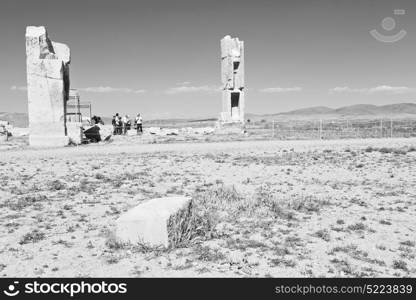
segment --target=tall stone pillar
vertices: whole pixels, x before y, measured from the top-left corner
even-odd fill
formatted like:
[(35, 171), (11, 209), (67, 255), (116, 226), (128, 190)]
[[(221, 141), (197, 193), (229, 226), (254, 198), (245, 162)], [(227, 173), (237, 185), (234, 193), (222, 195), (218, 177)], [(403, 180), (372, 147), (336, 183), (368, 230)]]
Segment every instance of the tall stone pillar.
[(224, 123), (244, 123), (244, 111), (245, 107), (244, 90), (244, 42), (239, 40), (238, 38), (232, 38), (228, 35), (221, 40), (221, 63), (222, 85), (222, 111), (220, 120)]
[(69, 77), (70, 50), (68, 46), (64, 44), (54, 42), (49, 39), (45, 27), (28, 26), (26, 32), (27, 80), (28, 102), (29, 130), (29, 145), (37, 147), (45, 147), (64, 146), (68, 144), (68, 139), (66, 129), (66, 120), (65, 116), (70, 84)]

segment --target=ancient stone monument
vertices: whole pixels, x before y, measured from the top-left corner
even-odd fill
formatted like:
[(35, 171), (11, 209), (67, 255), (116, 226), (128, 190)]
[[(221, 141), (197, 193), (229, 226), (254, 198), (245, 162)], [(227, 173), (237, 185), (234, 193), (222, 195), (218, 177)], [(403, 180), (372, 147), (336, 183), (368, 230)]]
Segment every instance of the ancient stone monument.
[(220, 120), (223, 123), (244, 123), (244, 75), (244, 42), (239, 40), (238, 38), (232, 38), (228, 35), (221, 40), (221, 64), (222, 86), (222, 110)]
[(66, 124), (66, 103), (68, 99), (70, 86), (69, 75), (70, 51), (69, 47), (64, 44), (54, 42), (49, 39), (45, 27), (27, 26), (26, 31), (27, 80), (28, 100), (29, 130), (29, 145), (38, 147), (63, 146), (68, 145), (68, 140)]

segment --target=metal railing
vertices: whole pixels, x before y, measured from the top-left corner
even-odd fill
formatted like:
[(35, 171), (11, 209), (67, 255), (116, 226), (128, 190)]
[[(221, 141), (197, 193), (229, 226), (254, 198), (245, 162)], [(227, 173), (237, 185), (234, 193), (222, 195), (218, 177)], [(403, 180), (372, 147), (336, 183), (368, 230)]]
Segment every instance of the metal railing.
[(355, 120), (325, 119), (317, 120), (275, 120), (250, 124), (247, 129), (249, 133), (256, 134), (261, 134), (269, 137), (273, 139), (336, 139), (359, 138), (383, 138), (406, 137), (416, 137), (416, 119), (379, 119), (369, 120), (359, 119)]

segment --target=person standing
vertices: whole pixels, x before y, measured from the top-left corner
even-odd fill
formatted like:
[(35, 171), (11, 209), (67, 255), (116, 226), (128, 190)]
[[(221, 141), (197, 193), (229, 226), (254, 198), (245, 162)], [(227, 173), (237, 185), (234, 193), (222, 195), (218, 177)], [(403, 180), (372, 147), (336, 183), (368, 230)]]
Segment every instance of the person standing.
[(125, 115), (122, 120), (123, 134), (124, 135), (128, 134), (127, 133), (127, 127), (128, 117), (129, 116)]
[(137, 133), (138, 134), (143, 132), (142, 125), (142, 118), (140, 113), (138, 113), (135, 119), (135, 122)]
[(115, 120), (116, 135), (120, 135), (122, 133), (122, 129), (121, 118), (118, 113), (116, 113)]
[(128, 132), (131, 128), (131, 120), (129, 116), (130, 115), (126, 115), (127, 122), (126, 123), (126, 129)]
[(116, 129), (116, 116), (114, 115), (112, 119), (113, 133), (113, 135), (116, 135), (117, 134)]
[(118, 119), (119, 120), (118, 123), (118, 134), (121, 135), (122, 135), (123, 127), (122, 117), (120, 115)]

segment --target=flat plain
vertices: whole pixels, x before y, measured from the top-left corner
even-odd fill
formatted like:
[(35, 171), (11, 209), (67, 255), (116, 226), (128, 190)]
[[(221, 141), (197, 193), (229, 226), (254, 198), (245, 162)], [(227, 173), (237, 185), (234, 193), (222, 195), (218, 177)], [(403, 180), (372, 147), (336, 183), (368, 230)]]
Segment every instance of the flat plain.
[[(331, 277), (416, 276), (416, 138), (295, 141), (246, 141), (203, 143), (142, 144), (137, 137), (117, 137), (113, 143), (40, 150), (11, 147), (0, 152), (0, 276), (25, 276), (58, 277), (64, 276), (193, 277)], [(113, 238), (114, 221), (124, 212), (147, 199), (183, 194), (198, 199), (204, 199), (215, 227), (210, 236), (192, 241), (186, 246), (167, 250), (147, 248), (139, 245), (119, 245)]]

